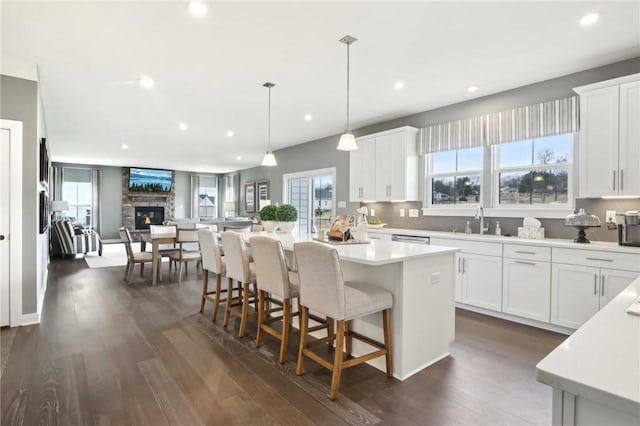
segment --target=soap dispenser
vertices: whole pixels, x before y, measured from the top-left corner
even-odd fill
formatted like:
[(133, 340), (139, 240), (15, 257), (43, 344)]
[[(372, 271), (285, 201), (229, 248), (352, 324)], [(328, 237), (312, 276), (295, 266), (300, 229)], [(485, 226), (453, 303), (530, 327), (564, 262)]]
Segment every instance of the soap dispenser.
[(465, 228), (465, 233), (467, 234), (471, 234), (472, 232), (470, 224), (470, 221), (467, 221)]

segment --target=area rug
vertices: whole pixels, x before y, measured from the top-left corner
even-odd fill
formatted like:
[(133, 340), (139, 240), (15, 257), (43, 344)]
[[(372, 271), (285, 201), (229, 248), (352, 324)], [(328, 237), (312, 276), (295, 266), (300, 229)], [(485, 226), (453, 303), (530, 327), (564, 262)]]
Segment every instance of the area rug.
[[(100, 257), (97, 252), (94, 252), (84, 255), (84, 260), (90, 268), (101, 268), (119, 266), (125, 266), (127, 263), (127, 257), (124, 244), (121, 243), (117, 244), (103, 244), (103, 253)], [(140, 250), (140, 243), (138, 242), (132, 244), (132, 250), (135, 252)], [(162, 261), (168, 261), (168, 258), (163, 258)]]

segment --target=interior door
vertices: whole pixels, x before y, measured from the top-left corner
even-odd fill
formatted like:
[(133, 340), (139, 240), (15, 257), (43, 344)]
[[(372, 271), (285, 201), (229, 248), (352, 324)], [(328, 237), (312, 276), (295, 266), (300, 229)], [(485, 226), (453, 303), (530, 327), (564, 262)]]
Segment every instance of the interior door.
[(0, 326), (5, 326), (10, 324), (10, 276), (9, 272), (10, 260), (9, 240), (8, 238), (10, 223), (10, 130), (3, 128), (0, 131)]

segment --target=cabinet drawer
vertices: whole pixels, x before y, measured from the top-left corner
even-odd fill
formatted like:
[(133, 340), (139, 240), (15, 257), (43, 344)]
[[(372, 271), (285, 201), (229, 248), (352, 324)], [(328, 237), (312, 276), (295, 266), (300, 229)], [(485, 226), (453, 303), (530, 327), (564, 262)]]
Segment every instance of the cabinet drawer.
[(640, 272), (640, 255), (628, 253), (617, 253), (604, 251), (588, 250), (579, 250), (560, 248), (552, 248), (552, 258), (554, 263), (559, 263), (579, 265), (583, 266), (600, 267), (622, 270)]
[(503, 249), (503, 253), (504, 257), (527, 260), (549, 262), (551, 261), (551, 248), (547, 247), (513, 244), (504, 244)]
[(441, 238), (431, 238), (430, 240), (430, 244), (443, 246), (460, 248), (463, 253), (469, 253), (486, 255), (491, 256), (502, 256), (502, 243), (487, 243), (483, 242)]

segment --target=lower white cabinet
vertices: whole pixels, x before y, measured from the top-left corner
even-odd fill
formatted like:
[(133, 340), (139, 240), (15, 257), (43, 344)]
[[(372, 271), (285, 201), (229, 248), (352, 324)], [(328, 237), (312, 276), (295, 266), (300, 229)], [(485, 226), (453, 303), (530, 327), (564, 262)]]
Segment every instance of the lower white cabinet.
[(368, 239), (373, 240), (379, 240), (392, 241), (392, 235), (387, 233), (377, 233), (370, 230), (368, 232), (367, 231)]
[(458, 254), (456, 266), (457, 266), (457, 280), (460, 284), (455, 286), (460, 288), (460, 302), (470, 305), (492, 310), (497, 311), (501, 311), (502, 303), (502, 258), (500, 257), (466, 253)]
[(544, 322), (549, 322), (550, 314), (551, 272), (550, 262), (536, 262), (518, 259), (504, 258), (503, 266), (502, 312)]
[(562, 264), (552, 264), (551, 310), (550, 323), (571, 328), (578, 328), (619, 293), (638, 277), (638, 273), (586, 266)]

